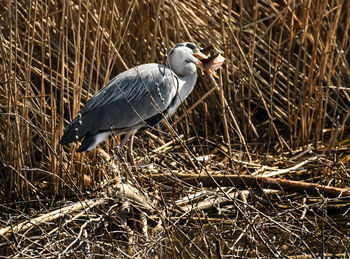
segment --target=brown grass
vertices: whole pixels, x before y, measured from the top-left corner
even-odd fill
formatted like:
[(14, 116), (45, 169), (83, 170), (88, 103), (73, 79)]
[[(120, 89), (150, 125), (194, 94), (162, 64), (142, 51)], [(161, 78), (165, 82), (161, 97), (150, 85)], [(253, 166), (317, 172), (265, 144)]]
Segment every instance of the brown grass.
[[(68, 223), (54, 219), (61, 229), (54, 229), (49, 223), (24, 235), (17, 233), (3, 238), (0, 254), (23, 256), (93, 255), (146, 256), (220, 257), (227, 255), (242, 257), (309, 255), (315, 257), (327, 254), (349, 256), (348, 206), (343, 200), (326, 198), (320, 193), (319, 197), (285, 192), (228, 196), (234, 190), (215, 182), (216, 193), (207, 188), (191, 187), (177, 173), (244, 174), (261, 175), (287, 168), (313, 157), (304, 167), (284, 173), (280, 177), (349, 189), (350, 53), (349, 35), (350, 27), (349, 1), (220, 1), (191, 0), (187, 1), (148, 0), (112, 1), (14, 1), (0, 0), (0, 170), (0, 196), (3, 201), (0, 226), (8, 226), (63, 206), (67, 200), (81, 201), (98, 196), (101, 188), (127, 175), (123, 180), (140, 190), (148, 199), (157, 201), (158, 212), (148, 215), (149, 238), (134, 225), (130, 228), (124, 218), (138, 218), (140, 213), (133, 204), (128, 212), (113, 211), (107, 206), (98, 206), (76, 217), (82, 221), (70, 219)], [(149, 62), (164, 63), (166, 54), (177, 42), (192, 41), (203, 47), (212, 43), (222, 52), (226, 62), (217, 81), (201, 72), (195, 90), (170, 122), (175, 131), (164, 125), (137, 136), (134, 150), (138, 163), (146, 166), (136, 175), (132, 174), (124, 158), (115, 154), (116, 138), (110, 138), (102, 147), (116, 162), (117, 171), (97, 150), (80, 156), (73, 145), (65, 149), (58, 143), (65, 127), (88, 99), (114, 76), (130, 67)], [(178, 203), (195, 192), (199, 198), (191, 200), (192, 206), (208, 198), (225, 197), (226, 201), (208, 209), (180, 210)], [(153, 174), (166, 174), (173, 187), (152, 180)], [(115, 196), (114, 203), (121, 201)]]

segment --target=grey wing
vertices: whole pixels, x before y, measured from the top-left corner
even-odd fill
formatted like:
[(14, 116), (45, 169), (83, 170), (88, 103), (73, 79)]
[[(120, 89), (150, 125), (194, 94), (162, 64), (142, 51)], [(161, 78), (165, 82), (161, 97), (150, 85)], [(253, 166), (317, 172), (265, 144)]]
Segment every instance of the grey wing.
[(80, 117), (78, 116), (71, 122), (62, 138), (61, 143), (69, 143), (75, 140), (71, 137), (77, 136), (79, 139), (88, 135), (93, 135), (101, 132), (115, 130), (118, 132), (123, 132), (140, 128), (148, 122), (155, 124), (159, 122), (163, 117), (162, 113), (166, 112), (168, 108), (175, 99), (177, 94), (178, 82), (176, 75), (168, 68), (158, 64), (146, 64), (128, 70), (120, 74), (112, 80), (95, 95), (89, 101), (80, 111)]

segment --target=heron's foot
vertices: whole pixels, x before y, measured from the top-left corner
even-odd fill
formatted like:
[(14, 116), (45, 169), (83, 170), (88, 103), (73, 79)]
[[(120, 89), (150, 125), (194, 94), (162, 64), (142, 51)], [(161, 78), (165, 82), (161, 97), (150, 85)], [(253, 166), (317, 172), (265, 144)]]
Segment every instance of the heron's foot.
[(123, 148), (121, 146), (117, 146), (115, 149), (115, 153), (117, 156), (119, 160), (119, 161), (124, 162), (125, 162), (125, 160), (123, 154)]
[(132, 150), (129, 149), (127, 153), (127, 158), (130, 164), (132, 169), (134, 172), (135, 173), (139, 172), (138, 171), (134, 157), (133, 152), (132, 154)]

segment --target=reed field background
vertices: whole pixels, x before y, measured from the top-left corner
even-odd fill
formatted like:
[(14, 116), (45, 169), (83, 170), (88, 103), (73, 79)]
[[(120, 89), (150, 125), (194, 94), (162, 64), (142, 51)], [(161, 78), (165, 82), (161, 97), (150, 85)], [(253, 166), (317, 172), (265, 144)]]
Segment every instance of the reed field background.
[[(68, 0), (20, 1), (0, 0), (0, 256), (46, 257), (185, 258), (350, 258), (350, 252), (350, 183), (350, 1), (271, 1), (136, 0), (122, 1), (72, 1)], [(226, 59), (217, 80), (201, 70), (194, 90), (169, 122), (136, 134), (133, 153), (139, 168), (131, 168), (124, 153), (117, 150), (119, 138), (111, 137), (97, 149), (81, 154), (76, 152), (77, 145), (62, 147), (58, 142), (65, 128), (88, 99), (116, 75), (137, 65), (154, 62), (164, 64), (167, 53), (176, 43), (190, 41), (201, 47), (213, 44)]]

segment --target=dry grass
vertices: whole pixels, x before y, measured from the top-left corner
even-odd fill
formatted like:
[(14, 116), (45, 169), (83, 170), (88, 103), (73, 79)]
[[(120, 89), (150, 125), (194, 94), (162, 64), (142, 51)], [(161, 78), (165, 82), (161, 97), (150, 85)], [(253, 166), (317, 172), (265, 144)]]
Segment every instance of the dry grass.
[[(88, 205), (55, 217), (22, 230), (11, 231), (1, 237), (0, 254), (6, 255), (55, 257), (61, 255), (94, 257), (100, 255), (126, 257), (223, 257), (227, 255), (241, 257), (308, 256), (312, 258), (328, 255), (350, 257), (349, 215), (346, 198), (327, 198), (321, 188), (319, 195), (255, 187), (255, 191), (236, 191), (235, 184), (222, 186), (211, 175), (265, 175), (349, 189), (350, 97), (350, 41), (350, 1), (220, 1), (191, 0), (187, 1), (148, 0), (112, 1), (0, 1), (0, 165), (0, 195), (1, 199), (0, 226), (7, 227), (69, 205), (69, 201)], [(138, 163), (145, 166), (134, 175), (123, 158), (115, 154), (117, 139), (111, 138), (102, 146), (109, 156), (99, 150), (80, 155), (75, 152), (76, 146), (64, 148), (57, 143), (67, 124), (91, 96), (114, 76), (130, 67), (147, 62), (164, 63), (166, 52), (181, 41), (192, 41), (203, 47), (213, 42), (227, 60), (217, 81), (201, 73), (194, 91), (170, 123), (175, 131), (164, 125), (137, 136), (134, 150)], [(110, 196), (111, 203), (99, 196), (120, 179), (140, 192), (138, 196), (149, 201), (158, 210), (145, 209), (117, 194)], [(190, 184), (181, 174), (209, 176), (206, 186)]]

